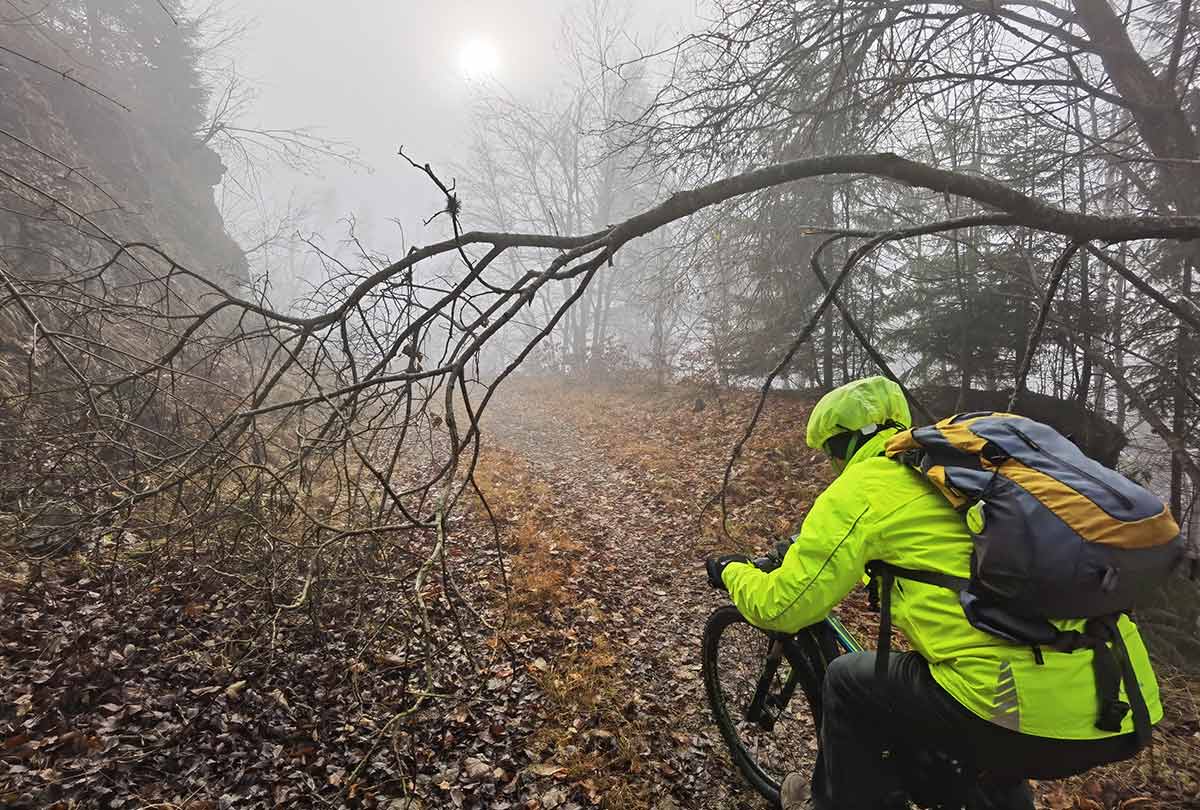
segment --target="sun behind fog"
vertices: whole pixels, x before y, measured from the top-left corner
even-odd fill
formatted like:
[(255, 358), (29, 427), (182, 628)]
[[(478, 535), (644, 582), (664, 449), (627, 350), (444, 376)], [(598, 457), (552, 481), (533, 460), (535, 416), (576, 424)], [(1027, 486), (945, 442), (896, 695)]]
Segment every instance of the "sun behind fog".
[(497, 71), (500, 65), (500, 54), (494, 43), (486, 38), (476, 37), (463, 42), (459, 51), (459, 62), (461, 71), (469, 78), (476, 79), (493, 76)]

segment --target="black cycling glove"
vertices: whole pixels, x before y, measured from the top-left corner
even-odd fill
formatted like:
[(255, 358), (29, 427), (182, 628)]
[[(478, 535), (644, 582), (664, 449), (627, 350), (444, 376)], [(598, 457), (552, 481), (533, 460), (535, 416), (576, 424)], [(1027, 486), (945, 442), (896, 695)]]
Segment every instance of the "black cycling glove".
[(731, 563), (747, 563), (751, 562), (750, 558), (743, 554), (729, 554), (709, 558), (706, 562), (707, 575), (711, 586), (722, 590), (726, 589), (722, 577), (725, 567)]

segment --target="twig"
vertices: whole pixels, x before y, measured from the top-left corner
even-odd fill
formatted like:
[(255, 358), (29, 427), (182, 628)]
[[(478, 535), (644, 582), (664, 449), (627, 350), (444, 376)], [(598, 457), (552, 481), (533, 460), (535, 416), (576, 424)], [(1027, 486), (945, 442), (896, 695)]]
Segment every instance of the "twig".
[[(932, 423), (935, 419), (931, 412), (921, 403), (894, 372), (887, 361), (866, 336), (849, 310), (842, 302), (841, 297), (835, 294), (832, 299), (843, 319), (863, 348), (883, 373), (887, 377), (896, 383), (925, 420)], [(818, 250), (813, 253), (810, 262), (811, 268), (824, 289), (828, 292), (830, 288), (829, 282), (820, 264)], [(1008, 217), (998, 216), (994, 224), (1008, 224), (1010, 221)]]
[(1085, 249), (1121, 275), (1141, 292), (1172, 313), (1198, 333), (1200, 333), (1200, 310), (1190, 311), (1183, 304), (1191, 305), (1195, 310), (1195, 302), (1186, 300), (1180, 301), (1170, 299), (1126, 265), (1088, 242)]
[(163, 0), (155, 0), (160, 8), (168, 17), (174, 25), (178, 26), (179, 24), (177, 19), (168, 8)]

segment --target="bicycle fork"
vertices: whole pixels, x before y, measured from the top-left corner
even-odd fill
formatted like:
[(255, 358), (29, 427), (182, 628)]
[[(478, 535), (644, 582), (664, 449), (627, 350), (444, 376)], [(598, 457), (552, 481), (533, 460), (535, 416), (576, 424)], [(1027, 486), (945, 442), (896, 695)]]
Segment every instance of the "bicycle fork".
[(773, 638), (756, 685), (755, 693), (745, 712), (746, 721), (754, 723), (767, 732), (772, 731), (778, 718), (769, 710), (774, 709), (782, 713), (793, 696), (799, 677), (796, 667), (792, 665), (787, 680), (778, 694), (771, 694), (770, 689), (781, 663), (786, 656), (786, 639)]

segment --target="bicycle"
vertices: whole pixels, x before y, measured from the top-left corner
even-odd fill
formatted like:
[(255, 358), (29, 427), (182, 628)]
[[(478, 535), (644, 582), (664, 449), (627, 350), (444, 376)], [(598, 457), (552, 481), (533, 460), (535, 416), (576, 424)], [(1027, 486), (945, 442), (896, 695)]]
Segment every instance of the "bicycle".
[[(780, 785), (787, 772), (812, 770), (818, 753), (822, 686), (827, 666), (836, 656), (865, 649), (835, 615), (792, 634), (764, 631), (749, 624), (734, 605), (725, 605), (712, 612), (703, 631), (702, 668), (710, 708), (736, 768), (753, 788), (774, 806), (778, 806)], [(897, 797), (896, 807), (907, 807), (907, 800), (927, 809), (948, 810), (965, 806), (967, 787), (972, 777), (961, 764), (943, 753), (905, 750), (888, 753), (898, 758), (906, 795)], [(778, 557), (757, 558), (752, 563), (766, 572), (778, 567)], [(799, 690), (804, 701), (794, 701)]]

